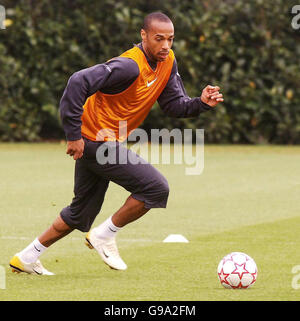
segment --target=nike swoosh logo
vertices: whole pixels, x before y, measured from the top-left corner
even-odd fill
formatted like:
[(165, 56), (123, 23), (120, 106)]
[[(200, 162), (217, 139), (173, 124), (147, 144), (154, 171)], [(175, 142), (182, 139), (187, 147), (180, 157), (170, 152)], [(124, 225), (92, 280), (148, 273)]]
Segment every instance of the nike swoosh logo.
[(34, 248), (39, 252), (40, 252), (42, 251), (37, 248), (36, 247), (34, 244)]
[(36, 274), (41, 275), (42, 275), (42, 273), (38, 271), (33, 268), (33, 270)]
[(108, 258), (109, 258), (109, 254), (108, 256), (102, 248), (102, 251), (105, 257)]
[(147, 87), (150, 87), (157, 79), (156, 77), (153, 81), (149, 82), (148, 81), (147, 79)]
[(118, 231), (114, 230), (109, 227), (109, 230), (115, 233)]

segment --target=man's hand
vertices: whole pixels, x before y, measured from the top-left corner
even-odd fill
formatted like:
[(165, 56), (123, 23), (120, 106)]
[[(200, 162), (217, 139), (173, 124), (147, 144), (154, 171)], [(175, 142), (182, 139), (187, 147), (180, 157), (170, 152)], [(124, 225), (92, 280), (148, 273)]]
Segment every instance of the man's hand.
[(72, 155), (75, 161), (83, 156), (84, 148), (84, 140), (81, 138), (80, 140), (72, 141), (67, 141), (67, 149), (66, 154), (69, 154), (71, 157)]
[(200, 98), (202, 102), (206, 103), (207, 104), (212, 107), (216, 106), (219, 102), (223, 102), (224, 101), (223, 96), (219, 91), (220, 89), (221, 88), (217, 86), (213, 86), (207, 85), (203, 90)]

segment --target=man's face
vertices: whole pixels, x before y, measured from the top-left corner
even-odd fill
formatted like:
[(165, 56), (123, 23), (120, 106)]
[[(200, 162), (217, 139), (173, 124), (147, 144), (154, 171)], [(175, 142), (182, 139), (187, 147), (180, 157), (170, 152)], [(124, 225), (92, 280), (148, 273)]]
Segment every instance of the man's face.
[(153, 20), (148, 31), (145, 31), (143, 28), (141, 31), (141, 35), (142, 39), (143, 47), (150, 59), (154, 61), (164, 61), (167, 57), (172, 46), (174, 37), (174, 28), (172, 22), (162, 22), (157, 20)]

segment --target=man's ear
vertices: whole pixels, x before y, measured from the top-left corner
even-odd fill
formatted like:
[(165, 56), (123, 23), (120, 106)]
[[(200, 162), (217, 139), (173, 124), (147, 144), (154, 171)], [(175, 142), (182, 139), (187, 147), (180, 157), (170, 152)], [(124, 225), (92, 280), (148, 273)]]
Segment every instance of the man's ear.
[(140, 32), (142, 40), (145, 41), (146, 39), (146, 31), (143, 29), (141, 29), (141, 32)]

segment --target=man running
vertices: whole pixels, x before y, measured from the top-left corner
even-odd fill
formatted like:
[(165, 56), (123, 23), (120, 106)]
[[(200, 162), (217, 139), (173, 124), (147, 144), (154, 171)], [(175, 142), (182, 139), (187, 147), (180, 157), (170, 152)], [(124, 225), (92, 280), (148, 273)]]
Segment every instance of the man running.
[[(105, 263), (115, 270), (125, 270), (127, 266), (120, 256), (116, 243), (116, 235), (120, 229), (144, 215), (152, 208), (166, 208), (170, 188), (166, 178), (150, 164), (144, 161), (132, 151), (125, 148), (121, 143), (135, 129), (143, 122), (156, 100), (165, 114), (171, 117), (196, 117), (201, 113), (209, 110), (224, 100), (219, 87), (207, 86), (199, 97), (193, 98), (188, 97), (178, 72), (176, 59), (171, 49), (174, 38), (174, 28), (171, 19), (161, 12), (155, 12), (146, 16), (141, 31), (142, 42), (117, 57), (106, 62), (74, 73), (69, 80), (60, 103), (60, 111), (67, 142), (67, 153), (76, 160), (75, 167), (74, 197), (70, 205), (63, 209), (50, 227), (25, 248), (11, 259), (10, 265), (14, 271), (36, 274), (53, 274), (45, 269), (39, 260), (40, 255), (51, 245), (75, 229), (88, 233), (86, 237), (87, 245), (97, 251)], [(110, 180), (128, 190), (131, 194), (120, 209), (97, 227), (90, 229), (101, 208)], [(125, 155), (126, 159), (136, 159), (135, 163), (127, 162), (103, 163), (97, 153), (98, 148), (110, 141), (115, 142), (115, 146), (106, 148), (113, 148), (116, 155)], [(120, 124), (126, 124), (125, 128), (120, 128)]]

